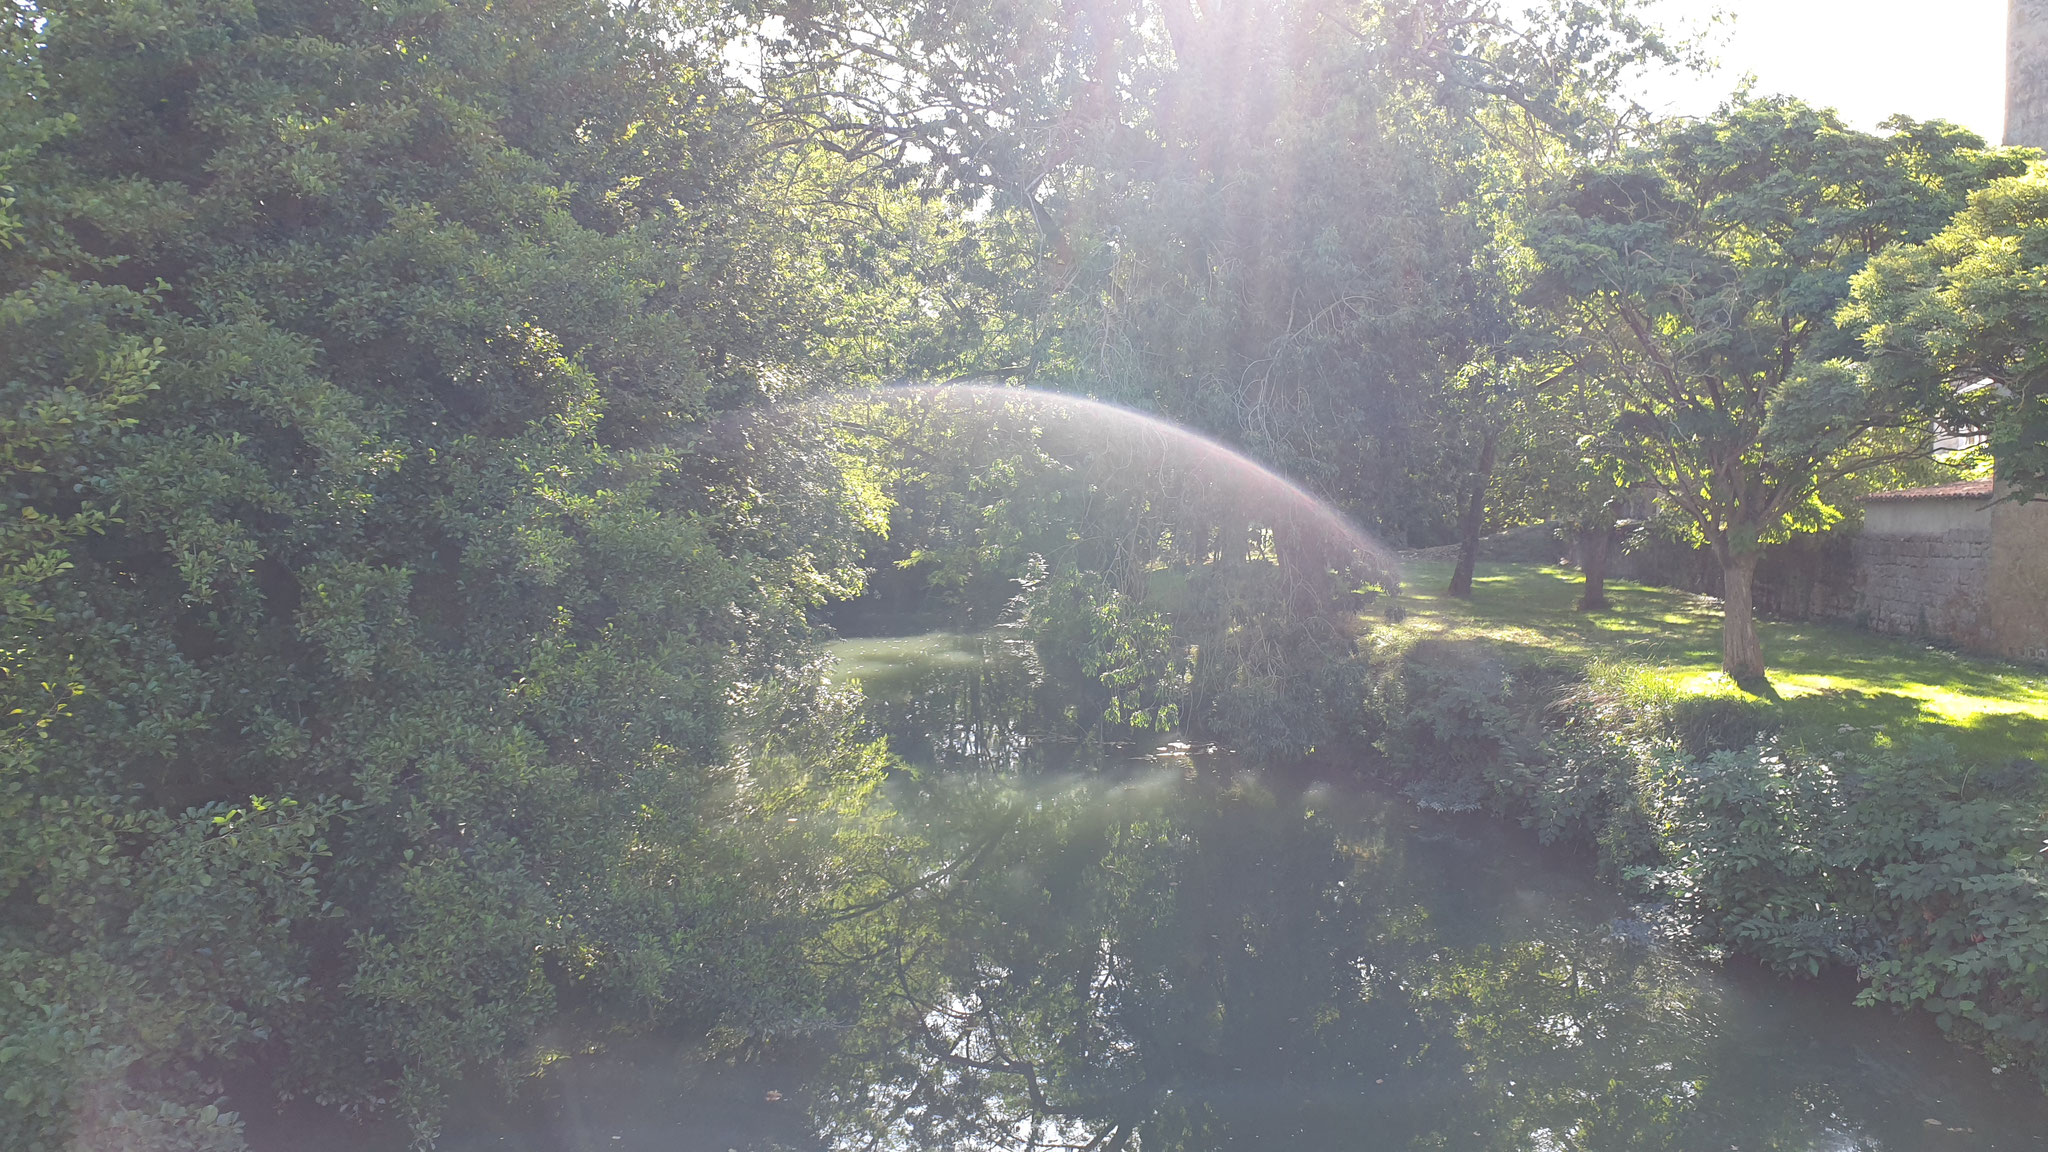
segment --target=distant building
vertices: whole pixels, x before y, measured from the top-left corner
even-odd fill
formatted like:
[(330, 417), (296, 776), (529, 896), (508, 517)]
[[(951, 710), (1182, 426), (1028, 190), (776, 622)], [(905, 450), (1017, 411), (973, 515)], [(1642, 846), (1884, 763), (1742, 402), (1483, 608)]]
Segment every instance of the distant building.
[(2007, 146), (2026, 146), (2048, 149), (2048, 0), (2010, 0), (2007, 53), (2007, 100), (2004, 141)]

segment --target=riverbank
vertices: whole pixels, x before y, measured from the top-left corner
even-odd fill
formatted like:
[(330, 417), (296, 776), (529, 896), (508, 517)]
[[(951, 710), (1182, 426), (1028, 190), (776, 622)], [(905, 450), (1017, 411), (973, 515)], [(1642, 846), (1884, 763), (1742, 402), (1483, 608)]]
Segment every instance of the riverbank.
[(1921, 733), (1947, 739), (1966, 757), (1986, 761), (2048, 755), (2048, 671), (1972, 657), (1929, 645), (1819, 622), (1759, 620), (1759, 630), (1778, 701), (1744, 694), (1719, 672), (1720, 620), (1718, 600), (1678, 590), (1616, 581), (1608, 585), (1612, 610), (1593, 614), (1576, 611), (1580, 575), (1571, 569), (1535, 564), (1481, 564), (1470, 601), (1442, 595), (1452, 567), (1447, 561), (1410, 563), (1404, 580), (1405, 628), (1447, 639), (1492, 641), (1519, 658), (1602, 672), (1609, 688), (1654, 704), (1685, 699), (1745, 705), (1793, 739), (1824, 739), (1845, 724), (1902, 738)]
[(1855, 968), (1865, 981), (1864, 1001), (1928, 1009), (1945, 1030), (1984, 1048), (1998, 1064), (2048, 1069), (2048, 868), (2041, 853), (2043, 770), (2027, 753), (2048, 748), (2048, 700), (2039, 674), (1822, 625), (1766, 623), (1776, 699), (1741, 695), (1715, 672), (1717, 628), (1711, 601), (1668, 590), (1617, 585), (1612, 614), (1574, 613), (1571, 573), (1537, 566), (1485, 566), (1469, 603), (1435, 596), (1445, 574), (1426, 564), (1410, 569), (1406, 616), (1371, 631), (1359, 735), (1373, 742), (1410, 795), (1428, 807), (1491, 809), (1554, 839), (1597, 845), (1603, 867), (1700, 944), (1748, 955), (1781, 972), (1814, 974), (1834, 965)]

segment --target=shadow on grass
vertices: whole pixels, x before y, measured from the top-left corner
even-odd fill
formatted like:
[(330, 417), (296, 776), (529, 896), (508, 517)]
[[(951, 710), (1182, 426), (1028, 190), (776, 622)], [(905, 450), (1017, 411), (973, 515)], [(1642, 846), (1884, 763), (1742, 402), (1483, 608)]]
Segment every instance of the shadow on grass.
[(1639, 688), (1658, 696), (1746, 701), (1762, 721), (1803, 743), (1825, 742), (1851, 732), (1898, 738), (1918, 734), (1941, 736), (1972, 759), (2005, 761), (2024, 756), (2048, 760), (2048, 673), (1966, 656), (1912, 640), (1881, 636), (1826, 623), (1764, 620), (1758, 624), (1770, 676), (1762, 685), (1736, 685), (1720, 673), (1720, 608), (1718, 600), (1681, 591), (1617, 582), (1609, 583), (1609, 611), (1579, 612), (1577, 572), (1537, 565), (1482, 565), (1469, 602), (1440, 595), (1449, 573), (1448, 564), (1412, 564), (1404, 597), (1410, 613), (1406, 627), (1495, 642), (1512, 658), (1540, 663), (1617, 661), (1641, 668)]
[(1774, 703), (1783, 703), (1783, 698), (1768, 676), (1769, 675), (1736, 675), (1732, 677), (1734, 686), (1744, 694)]

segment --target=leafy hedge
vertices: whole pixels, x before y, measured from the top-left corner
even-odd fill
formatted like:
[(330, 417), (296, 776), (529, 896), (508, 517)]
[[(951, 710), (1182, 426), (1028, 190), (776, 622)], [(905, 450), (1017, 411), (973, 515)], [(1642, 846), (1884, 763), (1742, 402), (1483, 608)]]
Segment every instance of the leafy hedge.
[(1866, 981), (1861, 1002), (1927, 1009), (1946, 1030), (2048, 1077), (2048, 856), (2044, 856), (2040, 766), (2028, 761), (1988, 768), (1959, 763), (1952, 748), (1934, 739), (1895, 748), (1861, 733), (1847, 733), (1831, 748), (1791, 746), (1769, 731), (1763, 713), (1734, 701), (1647, 699), (1616, 690), (1617, 669), (1571, 670), (1514, 662), (1485, 642), (1449, 642), (1382, 631), (1371, 645), (1362, 729), (1409, 791), (1424, 803), (1488, 808), (1535, 829), (1543, 840), (1597, 844), (1602, 862), (1647, 901), (1667, 905), (1695, 941), (1747, 954), (1780, 972), (1813, 975), (1830, 966), (1854, 966)]
[(860, 496), (815, 467), (802, 487), (759, 481), (776, 456), (720, 417), (804, 383), (802, 335), (832, 330), (834, 214), (805, 214), (824, 164), (768, 138), (679, 10), (568, 0), (31, 0), (0, 14), (0, 738), (0, 1146), (28, 1151), (74, 1147), (229, 1148), (240, 1140), (221, 1077), (271, 1073), (274, 1089), (357, 1114), (393, 1109), (431, 1140), (443, 1084), (481, 1069), (515, 1074), (565, 1012), (602, 1025), (732, 1015), (759, 1022), (807, 1003), (780, 927), (803, 884), (768, 835), (734, 832), (762, 778), (733, 757), (756, 711), (805, 682), (803, 607), (856, 585)]

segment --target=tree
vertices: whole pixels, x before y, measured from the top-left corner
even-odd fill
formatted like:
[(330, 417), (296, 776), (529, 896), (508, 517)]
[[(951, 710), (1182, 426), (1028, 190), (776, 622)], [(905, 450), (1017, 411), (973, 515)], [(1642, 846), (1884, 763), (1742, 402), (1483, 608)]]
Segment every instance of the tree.
[[(1549, 20), (1520, 33), (1492, 19), (1494, 4), (1155, 3), (1150, 0), (946, 4), (848, 1), (792, 10), (766, 48), (772, 91), (821, 125), (832, 148), (895, 157), (926, 186), (986, 197), (989, 218), (1028, 222), (1041, 238), (1038, 340), (978, 362), (987, 375), (1109, 399), (1189, 425), (1274, 466), (1390, 540), (1443, 540), (1471, 501), (1454, 501), (1446, 476), (1471, 474), (1447, 430), (1492, 418), (1490, 404), (1441, 403), (1462, 366), (1491, 357), (1505, 326), (1476, 324), (1472, 300), (1507, 298), (1479, 265), (1500, 221), (1478, 209), (1494, 133), (1547, 135), (1608, 126), (1603, 101), (1616, 69), (1658, 51), (1622, 6), (1559, 5)], [(1045, 588), (1075, 588), (1069, 569), (1087, 570), (1143, 611), (1165, 611), (1192, 666), (1189, 707), (1178, 715), (1195, 730), (1277, 754), (1310, 743), (1327, 720), (1325, 668), (1349, 655), (1357, 580), (1338, 581), (1328, 553), (1260, 502), (1216, 499), (1218, 481), (1048, 425), (1060, 480), (1026, 465), (995, 484), (938, 491), (917, 476), (978, 476), (947, 462), (938, 439), (906, 458), (894, 537), (876, 555), (918, 562), (893, 574), (995, 588), (1035, 551), (1054, 568)], [(1094, 593), (1067, 599), (1100, 612), (1122, 601)], [(1050, 525), (1071, 529), (1072, 540), (1048, 540)]]
[(2048, 280), (2048, 171), (2037, 162), (2023, 175), (1999, 180), (1977, 192), (1951, 224), (1922, 245), (1903, 245), (1880, 253), (1853, 281), (1851, 300), (1840, 318), (1858, 337), (1874, 378), (1884, 388), (1917, 395), (1948, 426), (1986, 430), (1998, 478), (2021, 501), (2048, 495), (2048, 306), (2042, 302), (2041, 285)]
[(548, 0), (503, 4), (41, 0), (7, 5), (0, 46), (0, 810), (0, 1146), (231, 1147), (235, 1120), (207, 1086), (217, 1070), (257, 1062), (286, 1091), (352, 1111), (390, 1105), (431, 1140), (442, 1086), (482, 1068), (509, 1072), (568, 1000), (589, 1020), (648, 1021), (803, 1004), (808, 992), (777, 942), (802, 883), (776, 863), (779, 823), (728, 841), (720, 812), (758, 811), (730, 764), (731, 746), (809, 712), (805, 608), (859, 587), (857, 526), (875, 511), (821, 456), (799, 484), (772, 483), (773, 445), (731, 433), (734, 413), (827, 379), (808, 354), (849, 329), (866, 237), (849, 231), (891, 193), (871, 170), (772, 138), (697, 15), (669, 7)]
[(1630, 492), (1619, 463), (1600, 449), (1598, 433), (1612, 426), (1611, 396), (1574, 364), (1543, 389), (1531, 391), (1511, 427), (1515, 435), (1501, 467), (1501, 511), (1511, 523), (1557, 522), (1570, 536), (1579, 557), (1583, 587), (1578, 607), (1582, 612), (1608, 609), (1605, 582)]
[(1502, 438), (1509, 433), (1526, 365), (1502, 350), (1481, 351), (1440, 384), (1433, 399), (1438, 440), (1447, 458), (1446, 468), (1456, 479), (1453, 491), (1458, 551), (1446, 592), (1454, 597), (1471, 597), (1481, 539), (1488, 519), (1490, 493), (1494, 485)]
[(1885, 245), (1931, 237), (1987, 180), (2011, 173), (2019, 162), (1951, 125), (1892, 120), (1884, 137), (1849, 130), (1833, 115), (1785, 98), (1736, 103), (1708, 121), (1672, 125), (1655, 142), (1575, 174), (1527, 228), (1540, 267), (1531, 298), (1560, 308), (1602, 362), (1584, 367), (1612, 397), (1620, 416), (1601, 444), (1642, 484), (1678, 511), (1721, 565), (1724, 595), (1723, 671), (1753, 685), (1766, 673), (1750, 602), (1752, 580), (1761, 547), (1795, 532), (1819, 529), (1840, 516), (1821, 496), (1833, 480), (1906, 456), (1927, 454), (1931, 437), (1911, 435), (1929, 416), (1918, 395), (1876, 386), (1850, 358), (1858, 348), (1833, 322), (1853, 275)]
[(1476, 206), (1492, 152), (1506, 135), (1610, 134), (1609, 95), (1628, 68), (1673, 55), (1629, 4), (1550, 3), (1521, 27), (1502, 20), (1494, 0), (1330, 4), (1303, 0), (1050, 0), (1046, 3), (838, 0), (782, 6), (768, 69), (844, 151), (898, 157), (929, 185), (954, 188), (1029, 219), (1042, 237), (1043, 343), (1000, 366), (1013, 378), (1115, 399), (1193, 425), (1296, 477), (1393, 542), (1445, 540), (1458, 517), (1449, 476), (1473, 471), (1437, 444), (1437, 394), (1488, 342), (1470, 319), (1476, 259), (1494, 223)]

